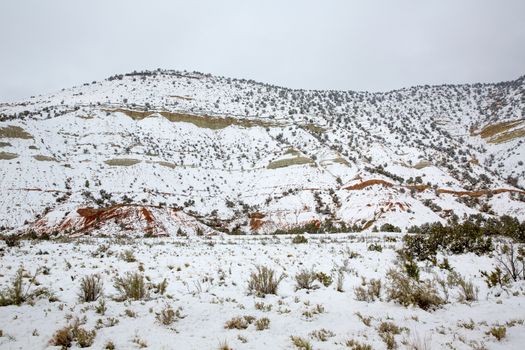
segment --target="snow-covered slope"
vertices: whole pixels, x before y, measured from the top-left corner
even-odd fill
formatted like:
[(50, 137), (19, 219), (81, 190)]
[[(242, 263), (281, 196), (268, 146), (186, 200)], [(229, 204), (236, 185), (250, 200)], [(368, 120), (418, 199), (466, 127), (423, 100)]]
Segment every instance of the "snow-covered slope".
[(0, 226), (10, 229), (82, 234), (124, 232), (167, 234), (180, 231), (203, 234), (220, 231), (267, 233), (309, 223), (322, 224), (328, 222), (367, 229), (387, 223), (405, 227), (431, 221), (442, 221), (454, 214), (510, 215), (525, 219), (525, 87), (525, 76), (511, 82), (492, 84), (421, 86), (384, 93), (294, 90), (270, 85), (197, 73), (158, 70), (153, 72), (135, 72), (29, 99), (24, 102), (0, 105)]

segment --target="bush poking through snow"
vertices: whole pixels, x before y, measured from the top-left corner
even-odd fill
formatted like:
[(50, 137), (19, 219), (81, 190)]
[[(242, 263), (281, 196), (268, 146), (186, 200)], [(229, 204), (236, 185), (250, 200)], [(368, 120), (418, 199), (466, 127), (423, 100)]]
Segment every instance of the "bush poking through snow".
[(503, 288), (508, 286), (510, 282), (510, 278), (508, 274), (506, 274), (502, 271), (500, 267), (496, 267), (493, 271), (489, 272), (483, 271), (481, 271), (481, 275), (486, 278), (485, 279), (485, 283), (487, 284), (488, 288), (493, 288), (497, 286)]
[(71, 329), (72, 328), (68, 326), (63, 328), (56, 331), (49, 343), (54, 346), (58, 346), (62, 347), (62, 349), (70, 348), (73, 341), (73, 335)]
[(71, 347), (73, 341), (76, 341), (77, 345), (82, 348), (86, 348), (91, 346), (95, 340), (96, 334), (95, 330), (88, 331), (80, 327), (80, 323), (78, 319), (71, 325), (69, 325), (56, 331), (49, 343), (54, 346), (60, 346), (64, 349)]
[(264, 318), (257, 319), (255, 322), (255, 324), (256, 330), (261, 331), (267, 329), (269, 329), (270, 320), (266, 317), (262, 317)]
[(382, 248), (381, 244), (375, 243), (373, 243), (368, 246), (368, 251), (373, 251), (382, 252), (383, 248)]
[(296, 290), (304, 289), (309, 290), (316, 289), (320, 287), (318, 286), (313, 284), (315, 283), (317, 279), (317, 275), (316, 274), (313, 270), (308, 270), (304, 269), (295, 275), (296, 286)]
[(120, 256), (122, 260), (123, 260), (129, 263), (136, 262), (137, 260), (134, 254), (131, 250), (124, 250), (126, 251), (122, 252)]
[(313, 348), (309, 341), (299, 336), (291, 336), (291, 339), (294, 346), (299, 349), (306, 350), (313, 350)]
[(356, 300), (361, 301), (372, 302), (376, 300), (380, 299), (381, 291), (381, 280), (371, 279), (368, 283), (364, 277), (360, 286), (354, 288), (355, 296)]
[(263, 297), (268, 294), (277, 294), (278, 285), (285, 277), (284, 273), (277, 277), (276, 272), (272, 269), (265, 266), (257, 266), (256, 271), (252, 271), (250, 278), (248, 282), (248, 293), (257, 295), (255, 296)]
[(328, 339), (335, 336), (334, 332), (327, 330), (323, 328), (324, 329), (316, 330), (312, 331), (310, 334), (311, 337), (323, 342), (329, 341), (328, 340)]
[(220, 343), (217, 349), (220, 350), (232, 350), (234, 349), (230, 348), (229, 343), (228, 345), (227, 341), (224, 341)]
[(401, 334), (401, 328), (391, 322), (381, 322), (377, 330), (381, 338), (385, 344), (388, 350), (392, 350), (397, 348), (397, 344), (395, 340), (395, 335)]
[(114, 281), (114, 286), (121, 295), (116, 299), (122, 301), (130, 299), (135, 300), (141, 300), (147, 298), (147, 293), (144, 280), (144, 276), (141, 274), (136, 272), (134, 273), (129, 272), (123, 277), (117, 276)]
[(339, 269), (337, 272), (336, 283), (336, 290), (341, 293), (344, 292), (344, 287), (343, 289), (345, 275), (343, 269)]
[(103, 282), (101, 276), (98, 274), (94, 274), (92, 275), (86, 276), (82, 278), (80, 286), (79, 299), (82, 302), (92, 302), (98, 300), (103, 294)]
[(470, 302), (478, 300), (478, 288), (474, 286), (474, 285), (471, 281), (467, 281), (459, 274), (455, 272), (451, 272), (448, 278), (449, 285), (454, 286), (459, 286), (460, 292), (459, 302)]
[(495, 326), (497, 327), (492, 327), (487, 334), (494, 336), (498, 341), (500, 341), (506, 337), (506, 327), (502, 326)]
[(253, 322), (254, 318), (250, 316), (246, 316), (242, 317), (238, 316), (231, 319), (226, 322), (224, 328), (227, 329), (235, 329), (240, 330), (247, 329), (249, 325)]
[(387, 292), (387, 297), (389, 301), (393, 300), (404, 306), (414, 305), (419, 307), (424, 310), (433, 310), (442, 306), (445, 302), (438, 294), (435, 286), (432, 281), (423, 281), (419, 282), (410, 277), (398, 270), (390, 269), (387, 274), (388, 283)]
[(317, 272), (316, 274), (316, 278), (323, 286), (328, 287), (332, 284), (333, 280), (331, 276), (323, 272)]
[(171, 306), (167, 306), (158, 313), (156, 313), (156, 319), (162, 324), (166, 326), (173, 324), (176, 320), (184, 318), (181, 313), (181, 309), (174, 310)]
[(307, 243), (308, 241), (308, 239), (303, 235), (297, 235), (293, 237), (292, 242), (292, 243), (296, 244), (300, 244)]
[(525, 280), (525, 247), (520, 245), (516, 245), (512, 243), (501, 245), (497, 250), (495, 256), (499, 266), (512, 280), (516, 281), (521, 280)]
[(37, 269), (34, 275), (29, 277), (29, 285), (24, 285), (24, 268), (21, 266), (17, 271), (15, 277), (12, 282), (10, 287), (7, 288), (0, 292), (0, 306), (16, 305), (20, 305), (25, 302), (29, 300), (33, 299), (42, 295), (51, 296), (49, 292), (46, 288), (37, 288), (31, 291), (31, 287), (36, 284), (36, 276), (40, 273), (40, 269)]
[(352, 339), (346, 341), (345, 345), (352, 350), (374, 350), (371, 348), (373, 347), (367, 344), (361, 343), (360, 343), (357, 341)]

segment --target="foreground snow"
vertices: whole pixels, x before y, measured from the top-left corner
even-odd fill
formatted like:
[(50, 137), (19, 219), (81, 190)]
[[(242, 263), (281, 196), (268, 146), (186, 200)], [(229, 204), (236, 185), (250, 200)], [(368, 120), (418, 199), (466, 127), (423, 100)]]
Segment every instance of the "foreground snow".
[[(450, 256), (449, 261), (453, 268), (479, 288), (478, 300), (469, 304), (458, 302), (453, 290), (450, 296), (450, 303), (432, 313), (416, 308), (406, 308), (385, 299), (383, 290), (382, 301), (368, 302), (356, 301), (354, 289), (360, 285), (363, 277), (381, 279), (385, 290), (387, 282), (385, 272), (394, 266), (396, 248), (400, 247), (400, 236), (377, 234), (339, 235), (310, 235), (306, 244), (293, 244), (288, 236), (265, 236), (194, 238), (112, 239), (88, 239), (65, 241), (24, 241), (21, 247), (9, 248), (2, 244), (0, 255), (0, 284), (7, 288), (20, 265), (30, 274), (42, 267), (46, 272), (37, 276), (39, 287), (48, 287), (59, 300), (54, 302), (40, 299), (33, 305), (0, 307), (0, 349), (40, 349), (48, 347), (53, 334), (76, 318), (82, 321), (84, 329), (98, 329), (92, 349), (101, 349), (111, 340), (117, 349), (137, 349), (141, 340), (150, 349), (214, 349), (226, 341), (232, 349), (295, 349), (290, 336), (298, 336), (310, 341), (314, 349), (342, 349), (350, 338), (370, 345), (375, 349), (387, 348), (376, 330), (382, 321), (391, 322), (404, 329), (394, 339), (401, 349), (417, 344), (425, 344), (434, 349), (484, 349), (518, 349), (522, 349), (525, 341), (525, 302), (524, 283), (515, 283), (510, 293), (488, 290), (480, 275), (480, 270), (490, 270), (495, 263), (492, 257), (469, 254)], [(113, 285), (113, 278), (128, 271), (136, 272), (143, 268), (146, 277), (154, 284), (167, 278), (168, 286), (165, 295), (151, 293), (149, 300), (119, 302), (112, 299), (117, 293)], [(265, 265), (288, 275), (279, 286), (278, 294), (261, 298), (247, 294), (247, 280), (256, 265)], [(79, 303), (78, 294), (81, 277), (98, 272), (103, 276), (106, 311), (104, 315), (95, 312), (96, 303)], [(295, 274), (302, 269), (311, 269), (334, 276), (334, 283), (311, 291), (295, 290)], [(270, 319), (269, 329), (258, 331), (253, 323), (246, 330), (225, 329), (224, 324), (234, 316), (249, 316)], [(175, 309), (182, 308), (182, 317), (169, 326), (162, 325), (155, 317), (168, 305)], [(494, 325), (507, 325), (506, 337), (500, 341), (487, 333)], [(339, 269), (344, 271), (343, 292), (336, 291), (336, 273)], [(311, 334), (321, 328), (334, 333), (322, 341)], [(435, 267), (421, 268), (426, 277), (446, 273)], [(127, 263), (120, 254), (132, 250), (137, 261)], [(383, 246), (382, 252), (368, 250), (369, 245), (376, 242)], [(371, 316), (369, 327), (361, 320)]]

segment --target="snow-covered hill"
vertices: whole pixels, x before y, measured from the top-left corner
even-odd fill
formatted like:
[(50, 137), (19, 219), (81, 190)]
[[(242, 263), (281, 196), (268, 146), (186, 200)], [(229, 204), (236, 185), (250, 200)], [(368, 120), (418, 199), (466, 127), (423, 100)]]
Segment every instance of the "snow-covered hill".
[(126, 74), (14, 103), (0, 103), (0, 225), (9, 230), (33, 230), (73, 234), (125, 232), (141, 234), (210, 233), (220, 231), (252, 233), (269, 233), (307, 224), (344, 226), (356, 229), (371, 229), (387, 223), (402, 227), (471, 214), (496, 215), (508, 214), (525, 220), (525, 76), (514, 81), (494, 84), (420, 86), (383, 93), (295, 90), (264, 84), (197, 73), (159, 70)]

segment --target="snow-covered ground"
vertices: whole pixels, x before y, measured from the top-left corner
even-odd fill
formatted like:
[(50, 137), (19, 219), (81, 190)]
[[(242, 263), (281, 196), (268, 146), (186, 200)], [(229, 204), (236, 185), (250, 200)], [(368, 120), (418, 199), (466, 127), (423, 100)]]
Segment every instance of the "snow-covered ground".
[[(522, 349), (525, 342), (525, 282), (516, 282), (507, 291), (489, 290), (481, 276), (480, 270), (491, 270), (495, 264), (494, 257), (469, 254), (448, 256), (452, 269), (479, 288), (477, 301), (460, 302), (458, 288), (449, 288), (449, 302), (433, 312), (413, 307), (404, 307), (386, 299), (388, 284), (386, 272), (395, 266), (396, 250), (401, 244), (401, 234), (356, 234), (306, 235), (308, 243), (294, 244), (291, 236), (236, 236), (144, 238), (137, 239), (115, 238), (89, 238), (48, 241), (22, 241), (21, 247), (8, 247), (0, 242), (0, 285), (7, 289), (21, 265), (25, 270), (24, 286), (28, 285), (30, 276), (38, 270), (35, 284), (29, 289), (47, 287), (54, 297), (38, 297), (34, 303), (0, 307), (0, 349), (45, 349), (57, 330), (77, 321), (83, 329), (97, 331), (92, 348), (101, 350), (111, 341), (117, 349), (132, 349), (146, 346), (151, 349), (216, 349), (225, 342), (233, 349), (296, 349), (291, 337), (300, 337), (310, 343), (313, 349), (352, 349), (350, 340), (371, 345), (373, 349), (385, 349), (387, 345), (380, 334), (383, 321), (400, 327), (399, 334), (391, 333), (398, 348), (419, 349)], [(167, 287), (164, 295), (151, 289), (147, 298), (137, 301), (116, 301), (117, 291), (113, 285), (114, 278), (128, 272), (139, 272), (145, 276), (148, 284), (157, 284), (166, 279)], [(248, 280), (258, 264), (267, 266), (287, 275), (280, 284), (276, 295), (268, 295), (263, 298), (248, 294)], [(104, 296), (95, 302), (81, 303), (78, 297), (82, 277), (95, 273), (101, 274), (104, 285)], [(316, 282), (317, 288), (312, 290), (296, 289), (295, 274), (304, 269), (323, 272), (334, 279), (328, 287)], [(355, 289), (361, 286), (363, 279), (381, 279), (382, 287), (379, 301), (357, 301)], [(257, 320), (267, 317), (270, 322), (267, 329), (257, 330), (254, 321), (245, 329), (226, 329), (226, 322), (237, 316), (253, 316)], [(168, 307), (180, 311), (172, 325), (162, 325), (156, 315)], [(445, 277), (449, 271), (419, 263), (423, 278)], [(488, 332), (494, 326), (505, 326), (507, 335), (499, 341)], [(339, 273), (344, 277), (341, 292), (336, 289)], [(96, 310), (103, 299), (107, 310), (102, 314)], [(368, 249), (373, 243), (382, 246), (382, 252)]]

